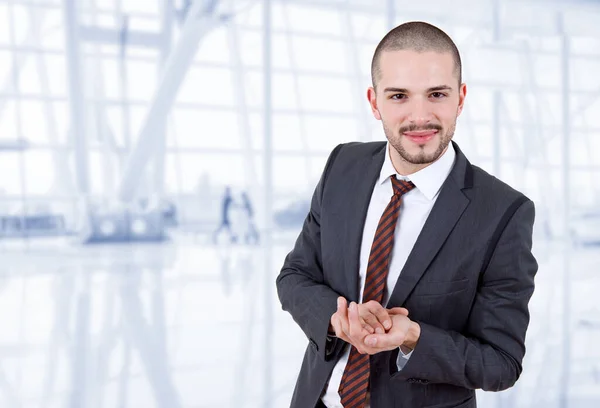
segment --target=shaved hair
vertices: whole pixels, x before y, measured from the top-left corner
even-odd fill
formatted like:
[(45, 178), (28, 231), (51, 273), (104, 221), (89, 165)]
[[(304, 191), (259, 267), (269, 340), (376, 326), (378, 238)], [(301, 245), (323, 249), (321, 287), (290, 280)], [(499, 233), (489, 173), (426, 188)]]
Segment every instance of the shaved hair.
[(423, 52), (432, 51), (442, 53), (448, 52), (452, 55), (455, 65), (455, 71), (460, 86), (462, 79), (462, 65), (459, 52), (453, 40), (442, 30), (428, 23), (416, 21), (402, 24), (396, 27), (386, 34), (377, 46), (372, 60), (371, 69), (371, 76), (374, 89), (381, 76), (380, 58), (382, 52), (389, 51), (412, 50), (418, 52)]

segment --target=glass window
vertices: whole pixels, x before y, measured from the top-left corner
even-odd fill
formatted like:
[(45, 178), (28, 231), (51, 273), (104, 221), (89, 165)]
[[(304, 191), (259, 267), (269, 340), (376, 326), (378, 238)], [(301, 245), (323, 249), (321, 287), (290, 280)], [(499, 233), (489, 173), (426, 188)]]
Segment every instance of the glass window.
[[(10, 30), (9, 21), (10, 23), (9, 5), (0, 3), (0, 45), (6, 45), (10, 43)], [(2, 67), (2, 63), (0, 63), (0, 67)], [(1, 50), (0, 53), (1, 55)]]
[[(3, 176), (0, 179), (0, 194), (5, 195), (20, 195), (23, 187), (21, 177), (22, 174), (21, 169), (21, 154), (17, 152), (5, 151), (0, 150), (0, 172)], [(0, 145), (4, 142), (1, 138), (0, 140)]]

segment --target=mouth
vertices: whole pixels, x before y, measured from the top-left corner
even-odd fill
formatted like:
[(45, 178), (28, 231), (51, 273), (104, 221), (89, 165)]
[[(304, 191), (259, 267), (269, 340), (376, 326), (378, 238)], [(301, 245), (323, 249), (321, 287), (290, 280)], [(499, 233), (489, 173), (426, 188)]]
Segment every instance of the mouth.
[(403, 135), (413, 142), (417, 144), (424, 144), (431, 140), (438, 132), (438, 130), (422, 130), (418, 131), (411, 131), (403, 132)]

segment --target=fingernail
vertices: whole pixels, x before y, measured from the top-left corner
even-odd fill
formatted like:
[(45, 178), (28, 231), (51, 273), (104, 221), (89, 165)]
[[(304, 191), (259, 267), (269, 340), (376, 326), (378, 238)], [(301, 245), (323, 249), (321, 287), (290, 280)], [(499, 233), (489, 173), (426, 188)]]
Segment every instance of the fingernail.
[(350, 307), (350, 309), (354, 311), (356, 308), (356, 304), (355, 302), (351, 302)]
[(384, 332), (384, 330), (379, 327), (374, 330), (379, 334), (383, 334)]
[(383, 324), (386, 329), (390, 329), (391, 327), (391, 322), (388, 320), (383, 323)]
[(377, 342), (377, 339), (375, 338), (371, 338), (373, 339), (369, 339), (368, 342), (370, 346), (375, 346)]

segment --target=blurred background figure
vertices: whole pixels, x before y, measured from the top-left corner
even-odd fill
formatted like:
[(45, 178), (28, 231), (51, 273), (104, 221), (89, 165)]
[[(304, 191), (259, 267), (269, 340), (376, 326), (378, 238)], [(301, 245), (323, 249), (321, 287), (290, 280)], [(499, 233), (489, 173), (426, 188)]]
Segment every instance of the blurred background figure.
[(248, 244), (259, 244), (259, 235), (255, 224), (254, 217), (254, 210), (248, 194), (246, 191), (241, 193), (241, 206), (245, 215), (244, 220), (244, 242)]
[(225, 189), (221, 205), (222, 210), (221, 213), (221, 221), (219, 226), (214, 234), (214, 242), (217, 243), (219, 242), (219, 236), (222, 232), (225, 229), (229, 237), (229, 242), (233, 243), (237, 242), (238, 237), (236, 232), (232, 225), (232, 209), (235, 204), (232, 196), (231, 189), (228, 185)]

